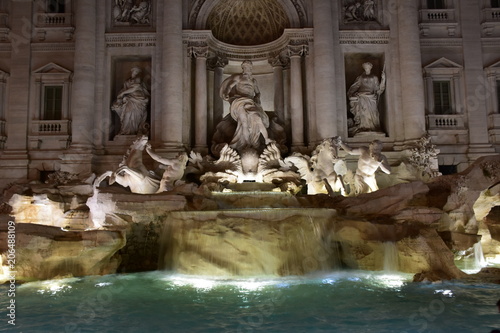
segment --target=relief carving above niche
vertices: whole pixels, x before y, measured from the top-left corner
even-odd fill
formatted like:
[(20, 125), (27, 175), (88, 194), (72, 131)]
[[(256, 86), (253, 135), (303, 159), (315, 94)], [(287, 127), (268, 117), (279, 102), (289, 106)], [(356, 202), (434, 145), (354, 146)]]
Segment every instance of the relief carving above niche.
[(112, 21), (114, 26), (150, 26), (152, 23), (152, 5), (151, 0), (112, 0)]
[(342, 5), (342, 9), (343, 17), (344, 24), (352, 24), (357, 23), (372, 22), (377, 21), (378, 13), (378, 5), (377, 0), (344, 0)]

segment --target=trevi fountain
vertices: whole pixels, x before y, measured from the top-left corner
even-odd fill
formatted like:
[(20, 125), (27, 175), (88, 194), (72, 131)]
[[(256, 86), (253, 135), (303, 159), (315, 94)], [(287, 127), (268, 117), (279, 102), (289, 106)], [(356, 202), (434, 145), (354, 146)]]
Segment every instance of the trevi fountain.
[[(252, 63), (244, 60), (241, 73), (231, 75), (221, 84), (220, 95), (230, 110), (217, 126), (207, 155), (195, 150), (168, 157), (156, 152), (143, 129), (144, 119), (124, 112), (122, 99), (113, 105), (125, 129), (137, 133), (119, 165), (110, 165), (109, 171), (83, 179), (62, 171), (51, 174), (46, 183), (11, 184), (3, 194), (0, 236), (2, 295), (0, 303), (2, 318), (16, 324), (1, 327), (0, 332), (15, 328), (23, 332), (132, 332), (138, 330), (155, 332), (487, 332), (500, 326), (495, 304), (500, 294), (500, 274), (495, 266), (500, 263), (500, 155), (482, 157), (461, 174), (441, 175), (437, 168), (438, 151), (428, 135), (410, 144), (390, 165), (382, 143), (375, 139), (367, 146), (349, 146), (340, 136), (324, 140), (311, 151), (288, 151), (286, 133), (278, 119), (261, 108), (256, 80), (252, 76)], [(358, 110), (351, 128), (354, 132), (377, 132), (377, 116), (367, 114), (374, 95), (355, 91), (358, 87), (350, 88), (352, 110)], [(383, 93), (385, 77), (376, 80), (378, 94)], [(362, 64), (368, 74), (372, 64)]]

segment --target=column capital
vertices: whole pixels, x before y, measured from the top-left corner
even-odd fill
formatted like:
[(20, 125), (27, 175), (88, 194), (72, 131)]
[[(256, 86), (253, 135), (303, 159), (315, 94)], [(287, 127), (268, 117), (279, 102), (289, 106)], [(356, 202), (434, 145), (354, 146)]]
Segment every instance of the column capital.
[(285, 51), (275, 55), (271, 55), (268, 60), (269, 64), (273, 67), (281, 67), (285, 68), (289, 66), (289, 62), (290, 62), (288, 54), (288, 50)]
[(288, 50), (288, 56), (293, 57), (301, 57), (307, 55), (309, 51), (309, 47), (307, 43), (307, 41), (298, 41), (294, 43), (287, 46)]
[(207, 65), (210, 70), (213, 70), (217, 68), (223, 68), (228, 64), (228, 60), (226, 57), (218, 55), (216, 55), (214, 56), (209, 58), (207, 62)]
[(189, 43), (188, 44), (188, 57), (197, 58), (201, 57), (206, 58), (208, 58), (209, 54), (209, 49), (208, 45), (204, 42), (191, 42)]

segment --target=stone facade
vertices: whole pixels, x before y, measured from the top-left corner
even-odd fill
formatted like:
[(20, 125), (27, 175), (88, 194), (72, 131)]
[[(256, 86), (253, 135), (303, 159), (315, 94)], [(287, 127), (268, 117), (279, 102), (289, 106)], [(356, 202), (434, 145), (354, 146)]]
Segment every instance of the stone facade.
[[(462, 171), (479, 157), (500, 152), (500, 114), (499, 103), (500, 65), (500, 8), (492, 8), (489, 0), (446, 0), (442, 9), (427, 8), (427, 1), (361, 0), (357, 1), (301, 0), (266, 1), (178, 0), (107, 1), (85, 0), (33, 1), (1, 0), (0, 5), (0, 189), (10, 183), (44, 179), (50, 172), (59, 171), (82, 175), (104, 172), (117, 166), (135, 135), (119, 135), (120, 118), (110, 109), (133, 66), (141, 69), (140, 78), (151, 94), (146, 109), (147, 125), (145, 129), (156, 152), (166, 157), (193, 150), (203, 154), (209, 153), (216, 126), (229, 111), (218, 95), (220, 83), (229, 75), (240, 72), (241, 61), (248, 59), (254, 63), (254, 75), (260, 85), (262, 106), (285, 128), (289, 151), (310, 152), (324, 139), (339, 135), (350, 145), (364, 145), (375, 139), (382, 140), (385, 154), (393, 161), (413, 142), (428, 134), (439, 151), (438, 160), (440, 166)], [(352, 118), (347, 91), (361, 71), (361, 63), (372, 62), (375, 76), (386, 75), (386, 89), (378, 98), (381, 131), (348, 135)], [(253, 32), (256, 25), (269, 30)], [(228, 36), (228, 28), (239, 30)]]

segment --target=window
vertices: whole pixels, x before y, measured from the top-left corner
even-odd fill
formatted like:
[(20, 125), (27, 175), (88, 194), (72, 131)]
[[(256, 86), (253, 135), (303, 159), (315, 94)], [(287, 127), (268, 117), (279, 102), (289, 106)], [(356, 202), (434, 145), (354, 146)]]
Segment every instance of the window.
[(45, 86), (44, 91), (44, 99), (43, 120), (62, 120), (62, 96), (63, 86)]
[(430, 9), (445, 9), (445, 1), (443, 0), (427, 0), (427, 8)]
[(47, 3), (47, 13), (65, 13), (65, 0), (48, 0)]
[(500, 8), (500, 0), (491, 0), (491, 7), (494, 8)]
[(451, 104), (450, 81), (433, 81), (434, 103), (434, 114), (451, 114)]

